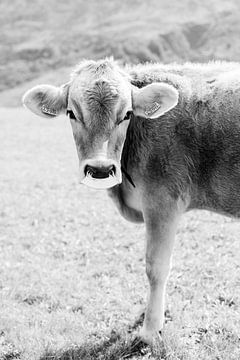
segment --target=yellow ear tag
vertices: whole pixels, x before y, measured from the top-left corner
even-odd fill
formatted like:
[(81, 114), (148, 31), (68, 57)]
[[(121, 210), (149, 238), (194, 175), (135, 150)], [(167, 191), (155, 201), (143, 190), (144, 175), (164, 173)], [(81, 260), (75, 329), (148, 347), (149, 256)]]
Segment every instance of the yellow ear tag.
[(43, 113), (50, 115), (55, 116), (57, 115), (57, 111), (53, 109), (51, 109), (47, 107), (44, 105), (42, 105), (41, 110)]
[(147, 107), (144, 113), (145, 113), (146, 116), (149, 116), (153, 114), (158, 110), (162, 107), (161, 106), (158, 102), (154, 102), (151, 106)]

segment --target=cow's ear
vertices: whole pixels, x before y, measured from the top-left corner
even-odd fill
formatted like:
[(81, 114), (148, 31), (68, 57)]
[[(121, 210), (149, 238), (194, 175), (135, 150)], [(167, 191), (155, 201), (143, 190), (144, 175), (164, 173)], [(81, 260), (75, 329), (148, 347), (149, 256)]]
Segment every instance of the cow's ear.
[(147, 118), (154, 119), (159, 117), (177, 105), (178, 101), (178, 91), (172, 86), (165, 83), (152, 83), (140, 89), (133, 87), (132, 91), (133, 107), (133, 113), (137, 116), (139, 116)]
[(23, 105), (34, 113), (40, 116), (45, 117), (55, 117), (59, 115), (63, 112), (66, 111), (67, 105), (68, 84), (58, 87), (53, 86), (49, 85), (40, 85), (36, 86), (29, 90), (25, 93), (22, 99)]

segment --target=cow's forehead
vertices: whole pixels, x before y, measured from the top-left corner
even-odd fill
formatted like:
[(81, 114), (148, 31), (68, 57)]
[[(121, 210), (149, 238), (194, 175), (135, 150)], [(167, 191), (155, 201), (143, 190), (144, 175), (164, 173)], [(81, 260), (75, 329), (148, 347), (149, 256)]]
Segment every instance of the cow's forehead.
[(72, 101), (80, 101), (86, 106), (91, 108), (94, 104), (109, 108), (124, 100), (127, 101), (130, 96), (130, 84), (126, 76), (114, 62), (108, 59), (107, 60), (97, 61), (85, 61), (78, 66), (72, 74), (69, 95)]
[(100, 78), (95, 77), (89, 77), (86, 79), (82, 76), (78, 76), (71, 85), (69, 94), (73, 100), (79, 99), (90, 105), (93, 102), (116, 101), (120, 96), (120, 90), (117, 82), (109, 80), (104, 77)]

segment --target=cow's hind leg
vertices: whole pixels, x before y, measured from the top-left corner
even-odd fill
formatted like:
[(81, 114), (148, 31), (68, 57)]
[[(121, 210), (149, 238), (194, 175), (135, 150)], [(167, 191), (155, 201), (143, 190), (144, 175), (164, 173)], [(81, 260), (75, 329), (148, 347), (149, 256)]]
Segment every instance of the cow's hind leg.
[(182, 212), (182, 206), (179, 206), (179, 202), (169, 202), (162, 203), (161, 209), (153, 209), (147, 205), (144, 214), (146, 225), (147, 238), (146, 249), (146, 271), (150, 287), (150, 291), (144, 319), (144, 324), (139, 334), (144, 342), (151, 343), (162, 329), (164, 321), (164, 301), (166, 284), (171, 264), (171, 258), (176, 230), (178, 220)]

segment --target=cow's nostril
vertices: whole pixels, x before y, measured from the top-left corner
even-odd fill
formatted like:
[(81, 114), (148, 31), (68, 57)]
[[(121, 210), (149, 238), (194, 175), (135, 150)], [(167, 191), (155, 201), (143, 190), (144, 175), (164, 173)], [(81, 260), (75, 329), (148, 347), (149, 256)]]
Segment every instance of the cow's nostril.
[(85, 177), (87, 175), (91, 175), (91, 177), (94, 172), (94, 168), (88, 165), (86, 165), (84, 171)]
[(93, 178), (102, 179), (106, 178), (110, 176), (114, 176), (116, 173), (116, 167), (113, 165), (106, 167), (95, 167), (88, 165), (86, 165), (84, 170), (85, 176), (88, 175), (92, 176)]
[(109, 168), (109, 175), (114, 176), (116, 173), (116, 167), (113, 165), (112, 164)]

